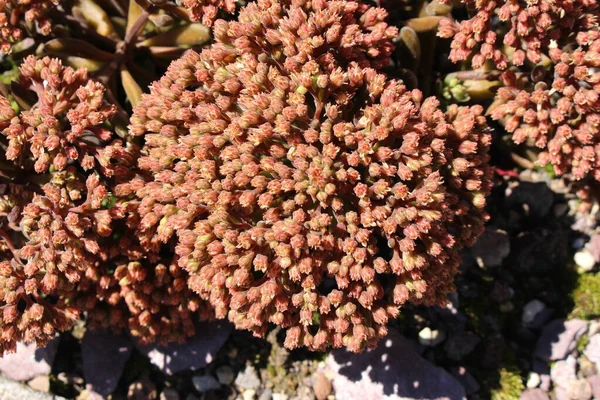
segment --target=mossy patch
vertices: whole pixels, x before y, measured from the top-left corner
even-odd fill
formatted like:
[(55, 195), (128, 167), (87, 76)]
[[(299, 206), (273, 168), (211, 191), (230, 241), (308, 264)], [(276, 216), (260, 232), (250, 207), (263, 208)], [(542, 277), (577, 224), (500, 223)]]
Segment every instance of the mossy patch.
[(499, 387), (491, 390), (491, 400), (518, 400), (524, 388), (523, 380), (521, 376), (516, 370), (503, 368), (499, 372)]
[(574, 305), (573, 311), (571, 313), (571, 317), (585, 319), (591, 319), (600, 316), (600, 273), (593, 274), (587, 273), (579, 276), (576, 286), (572, 294)]

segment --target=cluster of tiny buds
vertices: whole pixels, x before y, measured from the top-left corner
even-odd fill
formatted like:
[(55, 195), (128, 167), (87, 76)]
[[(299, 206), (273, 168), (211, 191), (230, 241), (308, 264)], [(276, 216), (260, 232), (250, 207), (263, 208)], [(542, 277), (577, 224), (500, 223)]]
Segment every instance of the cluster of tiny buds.
[(506, 69), (510, 63), (520, 67), (527, 60), (534, 64), (539, 63), (553, 44), (561, 47), (569, 42), (575, 33), (597, 28), (598, 5), (596, 0), (564, 0), (554, 1), (544, 0), (524, 3), (502, 0), (463, 0), (467, 7), (475, 10), (470, 19), (458, 22), (446, 17), (440, 23), (438, 35), (445, 38), (452, 38), (450, 59), (455, 62), (471, 59), (473, 68), (481, 68), (486, 60), (492, 60), (498, 69)]
[[(363, 28), (352, 16), (356, 6), (350, 2), (295, 2), (290, 8), (276, 2), (260, 1), (243, 8), (238, 22), (215, 24), (216, 43), (201, 53), (189, 52), (172, 64), (163, 78), (152, 85), (131, 118), (131, 133), (144, 136), (145, 148), (138, 165), (153, 176), (149, 183), (122, 185), (120, 195), (136, 194), (140, 200), (138, 236), (151, 247), (175, 241), (179, 266), (189, 273), (188, 286), (213, 305), (217, 318), (228, 317), (236, 326), (263, 337), (270, 322), (287, 328), (286, 346), (322, 350), (330, 346), (359, 351), (371, 346), (387, 333), (386, 323), (397, 316), (403, 303), (443, 304), (459, 264), (461, 248), (474, 242), (488, 217), (483, 208), (492, 183), (487, 154), (490, 138), (481, 107), (450, 107), (444, 114), (435, 98), (424, 99), (418, 90), (409, 91), (400, 82), (390, 81), (369, 66), (382, 66), (381, 52), (368, 53)], [(346, 47), (346, 39), (355, 44), (349, 60), (335, 59)]]

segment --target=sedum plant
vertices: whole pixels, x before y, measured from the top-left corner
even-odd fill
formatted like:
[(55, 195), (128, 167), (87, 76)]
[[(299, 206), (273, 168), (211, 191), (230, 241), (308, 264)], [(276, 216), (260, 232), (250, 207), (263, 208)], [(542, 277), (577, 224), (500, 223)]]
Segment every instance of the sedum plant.
[(187, 285), (213, 306), (218, 319), (227, 317), (238, 327), (263, 337), (270, 322), (287, 328), (286, 346), (322, 350), (330, 346), (361, 351), (386, 335), (386, 324), (408, 302), (431, 305), (445, 303), (460, 261), (460, 248), (475, 241), (488, 217), (483, 208), (492, 182), (487, 152), (491, 139), (481, 107), (450, 107), (444, 113), (438, 102), (376, 72), (388, 63), (394, 29), (384, 24), (385, 12), (347, 1), (258, 1), (243, 8), (237, 21), (214, 23), (215, 44), (199, 53), (190, 51), (170, 66), (165, 76), (151, 86), (131, 117), (131, 133), (144, 139), (140, 169), (148, 173), (149, 181), (136, 186), (121, 185), (120, 197), (135, 194), (140, 200), (138, 237), (151, 249), (176, 241), (177, 264), (191, 275)]

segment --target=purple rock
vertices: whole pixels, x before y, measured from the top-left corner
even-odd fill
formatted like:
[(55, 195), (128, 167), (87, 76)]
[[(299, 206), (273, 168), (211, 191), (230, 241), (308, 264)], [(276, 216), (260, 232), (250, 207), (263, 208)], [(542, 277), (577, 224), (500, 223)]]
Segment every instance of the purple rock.
[(575, 319), (567, 321), (558, 319), (551, 322), (543, 328), (542, 334), (537, 343), (535, 351), (535, 356), (545, 361), (558, 360), (562, 360), (575, 349), (577, 341), (587, 330), (587, 324), (584, 320)]
[(567, 390), (560, 387), (556, 387), (554, 391), (554, 396), (555, 400), (569, 400), (568, 394)]
[(466, 395), (464, 387), (449, 373), (443, 369), (433, 365), (417, 354), (408, 341), (394, 329), (390, 329), (389, 335), (381, 341), (376, 349), (367, 351), (361, 354), (356, 354), (343, 350), (336, 350), (330, 353), (326, 362), (329, 369), (334, 373), (333, 384), (337, 398), (348, 400), (366, 400), (436, 399), (462, 400)]
[(35, 343), (28, 344), (18, 343), (16, 353), (6, 355), (0, 358), (0, 371), (8, 378), (12, 380), (23, 381), (27, 381), (41, 375), (48, 375), (51, 371), (52, 366), (58, 347), (60, 337), (56, 337), (55, 339), (51, 340), (45, 348), (36, 349)]
[(588, 377), (588, 382), (589, 382), (592, 389), (592, 394), (594, 399), (600, 399), (600, 375), (596, 375), (589, 378)]
[(151, 363), (158, 367), (163, 372), (170, 375), (185, 370), (196, 370), (205, 366), (210, 363), (228, 338), (232, 327), (227, 321), (205, 321), (198, 324), (196, 335), (187, 339), (184, 344), (172, 343), (166, 346), (146, 346), (136, 345), (137, 348), (150, 359)]
[(465, 389), (467, 396), (480, 390), (480, 386), (476, 379), (469, 372), (466, 368), (461, 366), (457, 367), (451, 369), (452, 375), (462, 384)]
[(549, 396), (548, 395), (544, 390), (535, 388), (537, 389), (528, 389), (523, 392), (520, 397), (520, 400), (549, 400)]
[(576, 371), (577, 361), (573, 356), (569, 356), (566, 360), (562, 360), (555, 363), (551, 370), (551, 377), (552, 381), (556, 386), (561, 387), (567, 389), (569, 381), (576, 379)]
[(87, 384), (89, 384), (93, 391), (105, 397), (112, 393), (116, 388), (123, 371), (125, 364), (129, 358), (133, 347), (133, 343), (130, 338), (122, 335), (118, 336), (106, 331), (88, 330), (85, 334), (82, 341), (82, 356), (84, 376)]
[(594, 258), (594, 259), (597, 263), (600, 262), (600, 234), (595, 234), (597, 235), (592, 235), (589, 241), (586, 246), (586, 247), (590, 252)]
[(600, 332), (591, 337), (589, 342), (584, 350), (584, 353), (587, 358), (594, 363), (600, 363)]

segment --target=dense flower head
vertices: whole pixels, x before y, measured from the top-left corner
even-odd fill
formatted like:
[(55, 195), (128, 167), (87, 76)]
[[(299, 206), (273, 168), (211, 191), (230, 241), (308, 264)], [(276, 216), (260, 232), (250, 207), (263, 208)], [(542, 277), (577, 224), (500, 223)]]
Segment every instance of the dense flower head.
[(160, 262), (149, 263), (145, 259), (118, 264), (114, 272), (102, 274), (98, 280), (91, 296), (83, 296), (76, 301), (89, 313), (88, 322), (89, 328), (94, 328), (118, 330), (125, 328), (142, 344), (159, 343), (164, 345), (171, 342), (182, 342), (196, 333), (195, 322), (212, 318), (212, 313), (206, 302), (200, 299), (187, 285), (188, 273), (174, 262), (167, 264)]
[(538, 161), (541, 165), (552, 164), (557, 174), (571, 173), (576, 180), (589, 175), (600, 181), (600, 74), (597, 70), (600, 66), (600, 32), (595, 30), (578, 34), (576, 40), (578, 47), (574, 50), (566, 50), (555, 47), (550, 49), (552, 68), (534, 84), (527, 81), (524, 86), (512, 72), (504, 75), (507, 86), (499, 90), (497, 97), (498, 106), (493, 109), (492, 118), (503, 121), (507, 131), (513, 133), (513, 140), (517, 143), (528, 141), (542, 149)]
[[(470, 19), (458, 22), (447, 18), (441, 21), (438, 34), (442, 37), (452, 39), (450, 59), (455, 62), (470, 59), (474, 68), (480, 68), (486, 60), (492, 60), (498, 68), (505, 69), (510, 61), (513, 65), (521, 65), (527, 60), (535, 64), (540, 62), (553, 43), (562, 47), (565, 43), (572, 42), (575, 34), (598, 27), (598, 5), (596, 0), (543, 0), (532, 2), (522, 2), (511, 0), (462, 0), (472, 14)], [(506, 52), (504, 45), (511, 50)]]
[(0, 177), (0, 186), (4, 188), (0, 198), (0, 245), (1, 256), (0, 303), (5, 311), (0, 327), (3, 332), (0, 341), (1, 351), (13, 351), (16, 341), (35, 342), (42, 346), (58, 330), (67, 329), (80, 314), (80, 309), (73, 306), (70, 300), (86, 281), (94, 280), (114, 254), (109, 239), (113, 232), (113, 220), (123, 218), (125, 210), (114, 205), (111, 186), (129, 178), (129, 171), (135, 160), (136, 147), (114, 137), (104, 125), (114, 110), (104, 102), (102, 85), (87, 79), (87, 72), (62, 66), (59, 60), (47, 58), (36, 60), (30, 56), (21, 66), (19, 81), (13, 84), (20, 87), (22, 97), (33, 99), (31, 103), (13, 108), (8, 98), (0, 96), (0, 121), (2, 145), (7, 149)]
[(398, 33), (397, 28), (389, 26), (384, 22), (388, 14), (384, 9), (371, 7), (357, 2), (347, 1), (301, 0), (263, 1), (251, 3), (242, 10), (237, 21), (227, 22), (220, 20), (215, 25), (213, 34), (221, 47), (228, 45), (239, 47), (240, 52), (249, 52), (256, 53), (262, 51), (276, 60), (281, 60), (284, 70), (297, 72), (299, 67), (311, 59), (315, 59), (321, 64), (341, 64), (353, 61), (358, 62), (361, 67), (370, 67), (378, 69), (389, 64), (393, 45), (391, 41)]
[(24, 38), (24, 33), (30, 25), (32, 31), (37, 31), (44, 35), (49, 35), (52, 28), (50, 20), (47, 17), (48, 12), (53, 9), (59, 4), (59, 0), (0, 0), (0, 51), (6, 53), (10, 52), (13, 44)]
[(112, 132), (103, 126), (115, 112), (115, 106), (104, 103), (104, 86), (89, 79), (85, 69), (74, 70), (70, 67), (64, 67), (60, 60), (47, 57), (39, 60), (30, 55), (20, 67), (20, 86), (34, 92), (37, 99), (35, 106), (28, 110), (24, 110), (18, 115), (11, 116), (9, 111), (0, 113), (3, 123), (10, 123), (2, 132), (10, 140), (6, 155), (7, 160), (16, 160), (23, 156), (24, 151), (35, 160), (35, 171), (39, 173), (47, 171), (51, 166), (58, 171), (64, 170), (70, 162), (77, 161), (85, 171), (92, 169), (97, 161), (103, 169), (110, 169), (110, 159), (125, 156), (119, 141), (108, 147), (103, 146), (112, 139)]
[[(331, 2), (321, 4), (331, 11), (322, 13), (318, 2), (286, 6), (261, 0), (241, 11), (239, 23), (216, 22), (215, 33), (218, 43), (199, 54), (191, 51), (172, 64), (164, 77), (152, 85), (131, 118), (131, 132), (145, 137), (144, 155), (139, 162), (140, 168), (151, 173), (154, 180), (135, 190), (140, 200), (139, 238), (151, 248), (176, 240), (177, 263), (190, 274), (188, 285), (214, 306), (217, 317), (228, 317), (238, 327), (264, 336), (269, 322), (287, 327), (286, 347), (305, 346), (314, 350), (344, 346), (358, 352), (387, 334), (386, 325), (404, 303), (442, 304), (453, 286), (462, 247), (473, 243), (488, 217), (483, 209), (490, 184), (487, 150), (490, 141), (481, 107), (450, 107), (444, 114), (435, 98), (424, 99), (419, 90), (409, 91), (400, 82), (388, 81), (368, 65), (382, 66), (384, 50), (371, 53), (363, 33), (352, 28), (353, 46), (347, 49), (343, 25), (322, 36), (310, 32), (325, 23), (305, 24), (305, 20), (325, 21), (332, 26), (348, 18), (346, 6), (353, 10), (353, 3)], [(336, 59), (338, 52), (347, 50), (352, 58), (346, 62)], [(293, 45), (294, 32), (302, 38)]]

